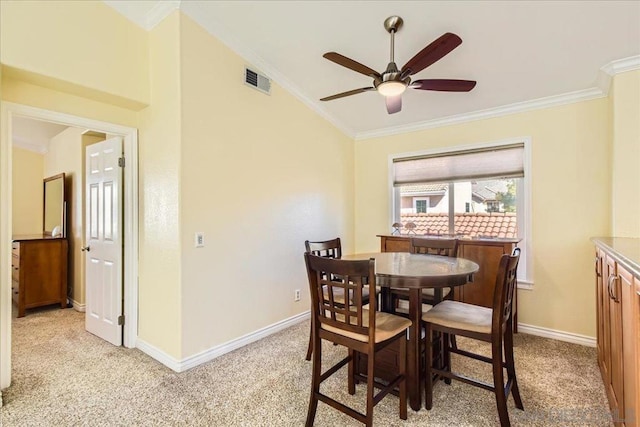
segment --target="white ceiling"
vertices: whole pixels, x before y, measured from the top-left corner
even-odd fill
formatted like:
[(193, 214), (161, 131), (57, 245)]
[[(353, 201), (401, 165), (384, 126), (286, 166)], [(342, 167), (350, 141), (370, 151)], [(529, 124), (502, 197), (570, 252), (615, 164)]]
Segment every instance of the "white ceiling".
[(12, 130), (12, 142), (15, 146), (37, 152), (41, 153), (45, 153), (48, 149), (50, 139), (57, 135), (68, 127), (58, 124), (21, 117), (14, 117), (12, 121), (11, 132)]
[[(484, 117), (494, 112), (505, 112), (599, 96), (609, 89), (605, 71), (639, 68), (640, 64), (640, 1), (339, 1), (105, 1), (111, 6), (148, 30), (177, 7), (242, 56), (252, 65), (298, 97), (350, 135), (358, 138), (413, 129), (470, 117)], [(387, 115), (382, 97), (374, 91), (321, 103), (320, 98), (352, 89), (371, 86), (371, 79), (322, 58), (324, 52), (335, 51), (382, 72), (389, 59), (389, 35), (383, 27), (383, 21), (392, 14), (404, 18), (404, 26), (396, 35), (395, 58), (399, 68), (425, 46), (447, 31), (462, 37), (463, 44), (433, 65), (416, 74), (412, 79), (447, 78), (477, 80), (477, 87), (469, 93), (455, 93), (409, 90), (403, 96), (403, 107), (400, 113)]]

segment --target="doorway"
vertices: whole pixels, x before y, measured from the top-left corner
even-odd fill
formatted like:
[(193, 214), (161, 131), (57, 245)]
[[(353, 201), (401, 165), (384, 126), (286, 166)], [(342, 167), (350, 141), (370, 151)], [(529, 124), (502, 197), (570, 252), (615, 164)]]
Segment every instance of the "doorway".
[(0, 213), (0, 269), (3, 273), (0, 279), (0, 351), (0, 389), (8, 387), (11, 381), (11, 311), (12, 307), (10, 262), (11, 258), (12, 190), (12, 123), (15, 118), (24, 118), (44, 121), (71, 127), (76, 127), (110, 135), (122, 137), (126, 166), (123, 171), (124, 177), (123, 245), (124, 251), (123, 263), (124, 303), (123, 311), (126, 320), (123, 331), (123, 345), (128, 348), (135, 348), (137, 339), (138, 301), (137, 297), (138, 255), (138, 148), (137, 129), (18, 104), (2, 102), (0, 110), (0, 172), (0, 197), (3, 201)]

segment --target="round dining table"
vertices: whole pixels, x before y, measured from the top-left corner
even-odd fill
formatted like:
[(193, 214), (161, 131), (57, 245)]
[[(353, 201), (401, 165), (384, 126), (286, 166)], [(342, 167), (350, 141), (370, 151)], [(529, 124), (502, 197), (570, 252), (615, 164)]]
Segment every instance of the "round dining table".
[(403, 252), (376, 252), (347, 255), (343, 255), (341, 259), (350, 260), (375, 259), (376, 285), (381, 287), (382, 311), (391, 311), (390, 287), (409, 289), (409, 318), (412, 322), (409, 332), (407, 351), (407, 383), (408, 395), (411, 408), (416, 411), (421, 408), (420, 365), (420, 350), (422, 306), (421, 297), (421, 289), (434, 288), (434, 298), (436, 303), (442, 300), (444, 288), (463, 285), (473, 280), (473, 274), (477, 272), (479, 268), (478, 264), (466, 259), (434, 255), (414, 254)]

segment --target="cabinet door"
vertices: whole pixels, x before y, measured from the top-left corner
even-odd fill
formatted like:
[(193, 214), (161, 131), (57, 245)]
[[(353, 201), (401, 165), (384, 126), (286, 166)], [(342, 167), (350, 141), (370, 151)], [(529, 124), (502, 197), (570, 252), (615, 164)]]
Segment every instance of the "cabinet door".
[(475, 273), (473, 281), (457, 288), (455, 293), (456, 299), (466, 303), (488, 307), (492, 307), (494, 290), (500, 259), (503, 254), (511, 252), (511, 244), (506, 246), (502, 245), (477, 244), (466, 242), (460, 245), (459, 253), (461, 257), (477, 263), (480, 267), (479, 271)]
[(608, 384), (610, 380), (609, 370), (607, 365), (608, 359), (608, 318), (608, 296), (606, 287), (607, 283), (607, 277), (604, 272), (604, 253), (598, 249), (596, 251), (595, 263), (596, 285), (596, 302), (597, 324), (597, 358), (599, 367), (603, 378), (604, 384)]
[(617, 269), (620, 285), (620, 294), (615, 296), (620, 300), (622, 311), (622, 322), (623, 334), (622, 338), (623, 348), (623, 367), (624, 377), (623, 381), (624, 413), (620, 413), (620, 417), (624, 417), (626, 427), (636, 426), (635, 419), (635, 413), (638, 409), (637, 404), (638, 396), (636, 381), (639, 374), (637, 365), (638, 359), (636, 338), (637, 334), (637, 323), (638, 313), (634, 304), (636, 295), (634, 280), (633, 276), (625, 269), (618, 265)]
[[(636, 333), (635, 337), (636, 351), (636, 356), (640, 358), (640, 278), (635, 277), (634, 281), (636, 290), (633, 296), (633, 303), (635, 306), (635, 321), (634, 319)], [(640, 369), (636, 364), (636, 387), (635, 416), (636, 427), (640, 427)]]
[(410, 252), (410, 237), (392, 236), (381, 236), (381, 252)]
[(607, 393), (612, 411), (621, 416), (624, 412), (623, 389), (624, 379), (623, 368), (622, 327), (622, 306), (619, 298), (620, 294), (620, 281), (617, 276), (616, 265), (615, 261), (608, 255), (606, 256), (607, 288), (609, 296), (608, 300), (609, 308), (608, 312), (610, 333), (609, 340), (609, 365), (610, 380), (607, 386)]

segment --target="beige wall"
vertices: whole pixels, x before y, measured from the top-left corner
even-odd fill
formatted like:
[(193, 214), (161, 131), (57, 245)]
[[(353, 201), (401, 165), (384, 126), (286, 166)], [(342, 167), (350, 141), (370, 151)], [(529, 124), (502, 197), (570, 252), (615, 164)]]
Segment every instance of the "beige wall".
[[(346, 252), (353, 250), (353, 142), (279, 86), (273, 83), (270, 97), (243, 84), (244, 61), (187, 17), (182, 15), (181, 30), (182, 136), (180, 194), (182, 265), (182, 356), (187, 357), (308, 310), (309, 306), (308, 286), (303, 261), (304, 241), (342, 237)], [(205, 248), (194, 248), (194, 233), (205, 232)], [(293, 302), (294, 289), (301, 289), (302, 301)]]
[(181, 353), (181, 334), (182, 314), (180, 242), (180, 163), (181, 153), (180, 66), (179, 13), (175, 12), (154, 28), (149, 34), (152, 105), (140, 113), (139, 184), (140, 188), (139, 299), (139, 337), (179, 360)]
[(83, 244), (83, 192), (82, 179), (83, 175), (82, 160), (82, 129), (70, 127), (53, 137), (49, 143), (49, 149), (45, 156), (44, 168), (46, 177), (64, 173), (66, 183), (65, 187), (67, 204), (66, 209), (67, 215), (66, 222), (67, 238), (69, 246), (69, 264), (68, 268), (69, 276), (68, 282), (70, 289), (70, 294), (74, 302), (78, 304), (85, 304), (85, 297), (83, 276), (84, 272), (84, 257), (81, 248)]
[(356, 214), (356, 251), (370, 251), (379, 248), (378, 234), (390, 231), (390, 184), (388, 180), (388, 160), (390, 154), (503, 140), (518, 137), (531, 136), (532, 166), (531, 176), (532, 198), (532, 254), (534, 287), (533, 291), (519, 290), (519, 322), (532, 325), (595, 337), (595, 304), (593, 286), (593, 247), (589, 240), (592, 236), (609, 234), (610, 225), (611, 181), (609, 173), (611, 128), (607, 98), (569, 105), (400, 135), (356, 142), (355, 175)]
[(78, 87), (91, 89), (97, 96), (97, 92), (123, 98), (140, 103), (149, 104), (148, 53), (147, 33), (111, 8), (98, 1), (1, 1), (0, 6), (0, 62), (5, 66), (20, 70), (24, 73), (36, 73), (28, 78), (37, 79), (47, 78), (59, 80), (58, 85), (69, 81)]
[[(533, 251), (535, 290), (520, 292), (520, 320), (525, 323), (594, 336), (594, 314), (591, 235), (609, 234), (611, 218), (611, 143), (613, 136), (610, 101), (604, 99), (392, 137), (354, 143), (274, 83), (270, 97), (242, 85), (242, 68), (245, 62), (177, 11), (147, 34), (101, 2), (0, 2), (1, 99), (140, 129), (139, 338), (178, 360), (308, 310), (308, 291), (301, 254), (304, 240), (343, 237), (346, 252), (379, 248), (375, 234), (390, 230), (387, 166), (388, 154), (524, 136), (533, 137)], [(204, 231), (207, 246), (197, 249), (192, 246), (195, 231)], [(302, 289), (303, 302), (293, 303), (293, 289)], [(32, 27), (49, 37), (33, 37)], [(140, 104), (150, 105), (138, 113)]]
[(640, 70), (615, 75), (612, 88), (613, 110), (613, 160), (612, 165), (613, 185), (612, 189), (613, 209), (613, 235), (621, 237), (640, 237), (640, 94)]
[(12, 235), (37, 234), (43, 233), (43, 184), (44, 156), (39, 153), (13, 146), (12, 153), (12, 231)]

